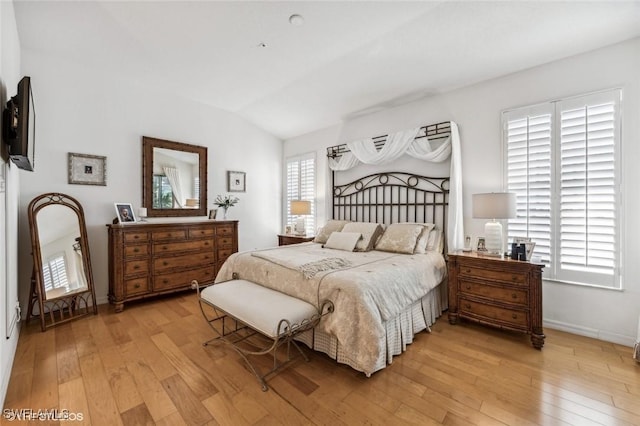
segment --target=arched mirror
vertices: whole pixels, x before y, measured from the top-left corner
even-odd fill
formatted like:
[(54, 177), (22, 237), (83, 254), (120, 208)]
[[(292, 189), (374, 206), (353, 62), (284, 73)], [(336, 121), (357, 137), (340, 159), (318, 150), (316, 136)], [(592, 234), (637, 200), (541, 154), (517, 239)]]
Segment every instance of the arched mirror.
[(152, 217), (185, 216), (205, 216), (207, 212), (207, 148), (199, 146), (148, 137), (144, 136), (143, 141), (143, 189), (142, 206), (147, 208), (147, 216)]
[(28, 213), (31, 236), (33, 261), (34, 262), (28, 311), (28, 318), (39, 316), (43, 332), (49, 327), (92, 313), (97, 315), (97, 308), (83, 208), (76, 199), (62, 193), (47, 193), (34, 198), (28, 206)]

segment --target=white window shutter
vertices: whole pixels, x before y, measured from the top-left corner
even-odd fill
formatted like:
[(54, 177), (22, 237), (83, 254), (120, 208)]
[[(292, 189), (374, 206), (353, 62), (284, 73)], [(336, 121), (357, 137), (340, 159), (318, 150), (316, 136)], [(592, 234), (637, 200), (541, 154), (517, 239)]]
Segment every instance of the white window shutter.
[(286, 187), (285, 212), (286, 210), (285, 221), (286, 225), (293, 226), (298, 216), (291, 215), (290, 204), (290, 200), (303, 200), (311, 202), (311, 214), (305, 217), (306, 231), (307, 235), (314, 235), (316, 226), (315, 222), (316, 174), (315, 153), (311, 153), (286, 159)]

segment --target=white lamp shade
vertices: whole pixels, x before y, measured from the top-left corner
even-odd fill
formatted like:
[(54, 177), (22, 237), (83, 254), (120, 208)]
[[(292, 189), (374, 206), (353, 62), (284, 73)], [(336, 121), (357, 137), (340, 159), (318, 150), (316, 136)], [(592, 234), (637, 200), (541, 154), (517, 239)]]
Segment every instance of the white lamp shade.
[(138, 210), (138, 216), (142, 217), (146, 217), (147, 215), (147, 208), (143, 207), (140, 207)]
[(495, 219), (504, 219), (516, 217), (516, 193), (482, 193), (480, 194), (474, 194), (472, 197), (473, 212), (472, 213), (474, 218)]
[(292, 215), (307, 215), (311, 214), (311, 202), (303, 200), (292, 200), (290, 203), (290, 210)]

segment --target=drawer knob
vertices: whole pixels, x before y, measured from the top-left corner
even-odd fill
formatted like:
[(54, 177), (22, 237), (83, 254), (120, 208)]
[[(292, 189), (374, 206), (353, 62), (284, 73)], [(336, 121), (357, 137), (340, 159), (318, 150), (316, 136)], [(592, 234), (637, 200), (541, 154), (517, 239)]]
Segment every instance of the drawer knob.
[(517, 299), (518, 297), (516, 293), (513, 293), (512, 296), (513, 299)]
[(512, 319), (514, 319), (514, 320), (518, 318), (517, 314), (513, 313), (515, 314), (512, 314)]
[(468, 267), (465, 271), (466, 273), (470, 273), (471, 271)]
[(138, 253), (140, 250), (137, 248), (136, 247), (133, 251), (134, 253)]
[(133, 269), (136, 270), (140, 269), (140, 266), (138, 265), (134, 265)]
[(164, 279), (163, 282), (163, 284), (168, 284), (169, 281), (166, 279)]
[(167, 266), (169, 263), (166, 261), (164, 261), (163, 264), (165, 266)]
[(138, 289), (142, 286), (138, 283), (136, 283), (135, 285), (134, 283), (134, 288), (137, 289)]
[(208, 240), (207, 242), (206, 240), (204, 243), (205, 246), (208, 246), (209, 244)]
[(169, 248), (166, 246), (162, 246), (162, 250), (166, 250)]
[(513, 275), (512, 277), (512, 281), (516, 282), (518, 280), (518, 276), (517, 275)]
[(139, 239), (140, 237), (137, 235), (136, 234), (133, 238), (135, 239)]
[(471, 305), (467, 303), (464, 305), (466, 309), (470, 309), (471, 307)]
[(466, 287), (467, 290), (470, 290), (471, 289), (471, 285), (469, 284), (467, 284)]

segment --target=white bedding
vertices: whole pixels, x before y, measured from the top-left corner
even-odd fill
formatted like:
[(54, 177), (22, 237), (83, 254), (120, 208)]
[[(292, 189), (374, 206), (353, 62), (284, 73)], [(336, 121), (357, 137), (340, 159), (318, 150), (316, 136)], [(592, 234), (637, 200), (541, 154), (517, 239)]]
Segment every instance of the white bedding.
[[(336, 337), (342, 351), (348, 353), (353, 362), (353, 367), (370, 375), (379, 368), (379, 360), (383, 357), (387, 346), (385, 324), (405, 311), (441, 283), (446, 273), (446, 265), (442, 255), (435, 252), (411, 255), (373, 251), (361, 253), (322, 248), (321, 244), (307, 243), (264, 250), (259, 252), (265, 256), (259, 257), (249, 252), (236, 253), (226, 261), (216, 278), (217, 282), (231, 279), (234, 272), (240, 277), (304, 300), (315, 305), (326, 298), (332, 300), (335, 306), (334, 313), (325, 317), (319, 326), (320, 331)], [(278, 262), (273, 259), (293, 259), (298, 255), (305, 259), (329, 257), (343, 259), (345, 264), (352, 265), (317, 272), (312, 278), (306, 278), (294, 262)]]

